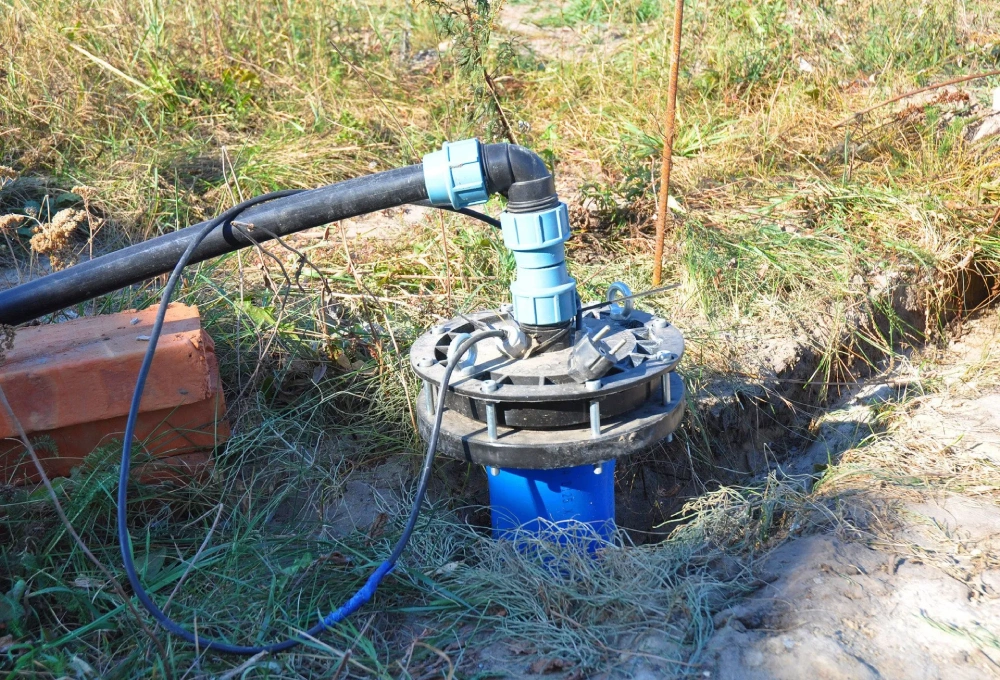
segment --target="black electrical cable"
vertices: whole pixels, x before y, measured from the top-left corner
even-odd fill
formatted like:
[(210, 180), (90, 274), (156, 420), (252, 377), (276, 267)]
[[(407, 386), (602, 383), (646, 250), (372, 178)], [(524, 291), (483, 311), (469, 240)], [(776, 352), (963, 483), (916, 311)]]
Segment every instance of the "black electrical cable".
[(501, 221), (485, 213), (467, 208), (455, 208), (449, 205), (436, 205), (431, 203), (428, 198), (423, 200), (411, 203), (411, 205), (427, 208), (435, 208), (446, 211), (464, 215), (483, 222), (497, 229), (502, 229)]
[(157, 622), (170, 632), (203, 649), (239, 655), (251, 655), (283, 651), (319, 634), (358, 609), (370, 599), (382, 578), (393, 568), (404, 550), (415, 527), (429, 482), (444, 410), (445, 397), (452, 373), (466, 352), (476, 343), (486, 338), (504, 336), (503, 329), (477, 332), (460, 344), (448, 362), (441, 383), (434, 421), (413, 504), (406, 525), (390, 556), (369, 578), (364, 586), (341, 607), (328, 615), (300, 636), (267, 645), (243, 646), (204, 638), (185, 629), (168, 617), (152, 599), (141, 583), (135, 565), (127, 523), (127, 488), (130, 474), (132, 445), (141, 399), (164, 322), (168, 305), (183, 270), (198, 246), (212, 231), (229, 223), (245, 210), (257, 204), (295, 194), (301, 190), (291, 190), (271, 193), (242, 202), (206, 224), (189, 243), (173, 270), (164, 288), (155, 320), (149, 336), (149, 344), (139, 371), (125, 430), (117, 502), (118, 533), (124, 568), (136, 596)]
[(420, 510), (420, 506), (428, 485), (435, 455), (444, 411), (445, 398), (452, 374), (461, 359), (470, 348), (482, 340), (493, 337), (505, 337), (506, 331), (502, 329), (473, 332), (471, 336), (458, 345), (454, 353), (449, 360), (442, 378), (435, 413), (435, 417), (428, 443), (427, 452), (418, 483), (417, 492), (407, 523), (401, 536), (387, 561), (394, 563), (400, 556), (415, 526)]
[(483, 222), (497, 229), (501, 229), (501, 221), (487, 214), (467, 208), (454, 208), (450, 206), (432, 205), (427, 202), (422, 202), (417, 204), (426, 207), (432, 207), (455, 213), (464, 215)]
[(486, 223), (495, 228), (501, 228), (501, 221), (484, 213), (466, 208), (461, 208), (456, 210), (452, 208), (446, 207), (444, 209), (453, 211), (458, 213)]

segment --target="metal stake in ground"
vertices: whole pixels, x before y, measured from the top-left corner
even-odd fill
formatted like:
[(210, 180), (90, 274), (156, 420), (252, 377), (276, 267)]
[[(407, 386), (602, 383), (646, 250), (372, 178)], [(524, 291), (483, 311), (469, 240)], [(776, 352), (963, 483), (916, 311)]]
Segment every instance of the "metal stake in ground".
[(667, 107), (665, 115), (664, 136), (656, 229), (656, 236), (652, 285), (657, 286), (661, 283), (663, 250), (666, 230), (667, 210), (670, 177), (672, 166), (671, 159), (675, 128), (677, 86), (679, 69), (684, 0), (676, 0), (674, 15), (672, 46), (672, 57), (669, 74)]

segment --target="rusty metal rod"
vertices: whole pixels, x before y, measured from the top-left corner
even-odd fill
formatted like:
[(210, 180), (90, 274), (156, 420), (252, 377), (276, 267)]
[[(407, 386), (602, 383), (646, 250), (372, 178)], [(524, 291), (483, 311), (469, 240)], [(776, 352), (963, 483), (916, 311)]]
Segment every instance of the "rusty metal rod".
[(677, 87), (680, 58), (684, 0), (676, 0), (674, 15), (672, 46), (672, 57), (670, 67), (668, 86), (668, 98), (665, 118), (660, 187), (659, 191), (652, 286), (660, 285), (662, 273), (662, 260), (666, 230), (667, 208), (672, 161), (672, 151), (675, 133), (676, 104)]

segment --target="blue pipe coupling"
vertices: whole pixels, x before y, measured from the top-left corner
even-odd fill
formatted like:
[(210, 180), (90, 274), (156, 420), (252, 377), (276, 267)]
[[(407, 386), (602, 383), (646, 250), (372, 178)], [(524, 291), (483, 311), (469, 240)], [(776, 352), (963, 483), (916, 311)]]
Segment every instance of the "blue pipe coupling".
[(543, 211), (527, 213), (502, 212), (500, 219), (505, 245), (514, 252), (517, 269), (517, 277), (511, 288), (514, 318), (520, 323), (534, 325), (551, 325), (569, 321), (577, 312), (576, 281), (567, 274), (564, 242), (571, 236), (567, 205), (560, 202), (557, 206)]
[(454, 142), (445, 142), (441, 150), (427, 154), (423, 158), (424, 179), (429, 200), (434, 206), (449, 205), (456, 209), (487, 202), (489, 195), (487, 190), (481, 155), (481, 145), (477, 139), (473, 138)]

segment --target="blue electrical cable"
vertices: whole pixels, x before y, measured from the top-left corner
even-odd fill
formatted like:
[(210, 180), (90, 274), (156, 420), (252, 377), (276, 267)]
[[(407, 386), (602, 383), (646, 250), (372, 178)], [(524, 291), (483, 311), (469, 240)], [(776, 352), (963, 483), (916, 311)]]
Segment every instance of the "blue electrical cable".
[[(238, 655), (251, 655), (284, 651), (317, 635), (347, 618), (371, 599), (381, 581), (393, 568), (404, 550), (415, 527), (429, 482), (444, 410), (445, 396), (453, 372), (459, 361), (474, 344), (486, 338), (504, 336), (503, 330), (480, 331), (462, 342), (447, 364), (440, 388), (434, 423), (414, 500), (407, 523), (390, 556), (374, 571), (361, 588), (338, 609), (333, 611), (300, 636), (267, 645), (245, 646), (204, 638), (185, 629), (168, 617), (152, 599), (141, 583), (135, 565), (127, 522), (127, 488), (130, 474), (132, 445), (141, 399), (165, 318), (168, 305), (181, 274), (198, 245), (215, 229), (229, 223), (245, 210), (260, 203), (296, 194), (302, 190), (287, 190), (262, 195), (238, 204), (211, 221), (191, 240), (175, 266), (164, 288), (156, 317), (149, 336), (149, 343), (140, 368), (126, 424), (117, 498), (117, 514), (118, 534), (124, 568), (134, 592), (139, 601), (161, 626), (173, 634), (203, 649)], [(496, 220), (473, 211), (459, 210), (463, 214), (491, 223)]]

